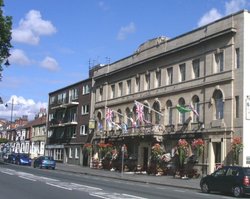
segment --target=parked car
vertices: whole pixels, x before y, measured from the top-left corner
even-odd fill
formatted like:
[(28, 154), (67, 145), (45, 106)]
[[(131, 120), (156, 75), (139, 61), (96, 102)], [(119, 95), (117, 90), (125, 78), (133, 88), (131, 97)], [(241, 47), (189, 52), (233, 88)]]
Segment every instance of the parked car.
[(232, 166), (225, 166), (221, 168), (220, 168), (210, 175), (208, 175), (202, 178), (200, 182), (201, 191), (205, 193), (209, 193), (211, 191), (216, 191), (226, 193), (231, 193), (236, 197), (240, 197), (244, 195), (245, 194), (249, 194), (250, 192), (250, 168), (248, 167)]
[(33, 167), (36, 168), (36, 167), (43, 168), (48, 168), (46, 169), (50, 168), (55, 169), (56, 165), (56, 161), (52, 158), (54, 157), (48, 156), (41, 156), (39, 157), (34, 160)]
[(30, 157), (26, 154), (17, 154), (17, 155), (15, 159), (15, 163), (19, 165), (26, 165), (31, 166), (31, 162), (32, 162), (31, 158), (28, 158)]
[(10, 163), (15, 164), (16, 160), (16, 158), (17, 154), (15, 153), (11, 153), (10, 155), (9, 153), (7, 160), (6, 158), (6, 162)]

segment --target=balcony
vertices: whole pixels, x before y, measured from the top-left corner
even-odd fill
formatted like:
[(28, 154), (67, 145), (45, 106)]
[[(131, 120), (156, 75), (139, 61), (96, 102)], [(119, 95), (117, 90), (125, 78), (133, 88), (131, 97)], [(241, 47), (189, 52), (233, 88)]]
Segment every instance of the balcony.
[(49, 127), (53, 128), (58, 127), (63, 127), (72, 125), (76, 125), (79, 123), (75, 120), (60, 120), (52, 119), (49, 124)]
[(96, 137), (115, 137), (119, 137), (124, 136), (122, 137), (128, 136), (132, 136), (130, 137), (137, 136), (145, 136), (149, 135), (158, 136), (162, 136), (166, 129), (164, 125), (158, 124), (160, 125), (151, 125), (136, 127), (128, 127), (127, 129), (113, 128), (111, 130), (105, 131), (100, 131), (96, 130)]
[(78, 105), (79, 103), (77, 100), (79, 99), (65, 98), (61, 100), (57, 100), (59, 101), (53, 103), (52, 105), (51, 103), (51, 108), (52, 110), (66, 108)]

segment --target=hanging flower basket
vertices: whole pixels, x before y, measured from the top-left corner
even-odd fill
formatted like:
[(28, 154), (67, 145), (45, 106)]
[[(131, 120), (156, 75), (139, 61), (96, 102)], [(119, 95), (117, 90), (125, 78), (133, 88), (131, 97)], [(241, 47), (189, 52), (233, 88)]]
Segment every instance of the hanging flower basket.
[(199, 157), (202, 155), (204, 148), (204, 139), (203, 141), (200, 137), (199, 139), (194, 139), (192, 142), (192, 147), (196, 152), (196, 156)]
[(151, 160), (154, 162), (160, 163), (161, 157), (164, 153), (164, 149), (162, 147), (159, 143), (156, 143), (156, 145), (155, 143), (151, 149)]
[(92, 151), (92, 144), (90, 143), (85, 143), (83, 147), (88, 153), (89, 155)]
[(234, 137), (232, 143), (233, 159), (234, 164), (239, 164), (239, 157), (240, 151), (241, 153), (243, 149), (243, 145), (240, 137)]
[(185, 139), (181, 139), (178, 141), (178, 145), (177, 147), (179, 158), (180, 166), (182, 167), (184, 164), (184, 162), (187, 156), (188, 148), (189, 145)]

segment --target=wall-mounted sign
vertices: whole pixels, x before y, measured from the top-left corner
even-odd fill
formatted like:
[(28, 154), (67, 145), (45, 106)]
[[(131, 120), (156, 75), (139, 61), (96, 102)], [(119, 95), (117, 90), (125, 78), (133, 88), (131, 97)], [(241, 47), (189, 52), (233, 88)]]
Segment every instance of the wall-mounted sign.
[(95, 129), (95, 120), (91, 120), (90, 118), (89, 123), (89, 129)]

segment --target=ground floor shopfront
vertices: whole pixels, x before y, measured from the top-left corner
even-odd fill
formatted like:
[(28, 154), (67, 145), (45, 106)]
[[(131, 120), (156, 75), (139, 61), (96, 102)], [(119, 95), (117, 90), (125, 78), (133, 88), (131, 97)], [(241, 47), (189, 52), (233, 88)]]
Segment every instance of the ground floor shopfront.
[[(127, 157), (137, 161), (137, 169), (139, 168), (144, 171), (149, 171), (153, 164), (152, 159), (153, 154), (152, 150), (155, 144), (159, 144), (162, 148), (164, 152), (161, 154), (161, 158), (165, 160), (165, 167), (172, 167), (177, 170), (179, 165), (176, 162), (176, 158), (179, 154), (177, 149), (179, 140), (185, 140), (187, 143), (187, 149), (185, 155), (185, 159), (182, 166), (187, 173), (187, 165), (192, 159), (191, 172), (198, 172), (200, 176), (212, 173), (215, 169), (223, 165), (234, 165), (231, 146), (234, 135), (232, 131), (215, 131), (205, 132), (201, 131), (199, 132), (180, 133), (176, 132), (170, 133), (165, 133), (160, 136), (159, 135), (155, 136), (149, 133), (148, 135), (127, 136), (100, 138), (95, 138), (93, 144), (93, 153), (94, 159), (98, 159), (99, 163), (105, 158), (105, 154), (101, 154), (98, 147), (99, 142), (106, 143), (111, 143), (110, 153), (114, 148), (122, 153), (122, 146), (126, 146)], [(197, 155), (197, 151), (194, 147), (193, 144), (195, 140), (202, 140), (203, 146), (201, 153)], [(109, 157), (111, 162), (113, 157)], [(172, 171), (168, 173), (172, 173)]]

